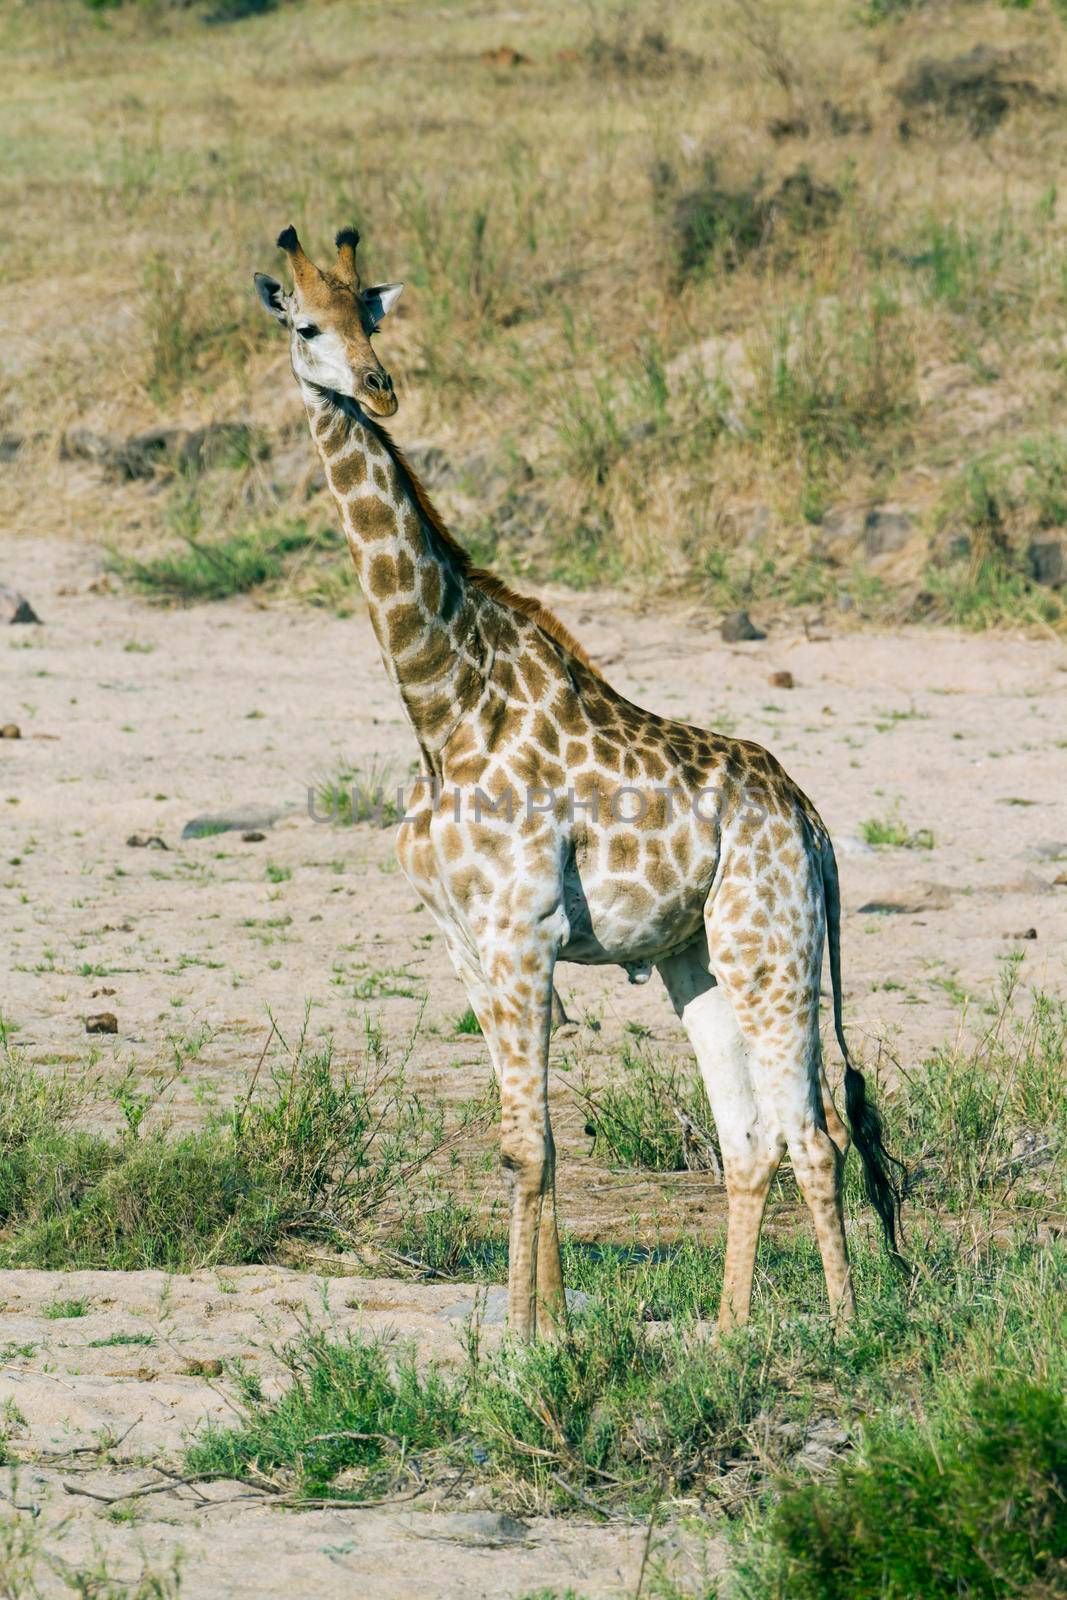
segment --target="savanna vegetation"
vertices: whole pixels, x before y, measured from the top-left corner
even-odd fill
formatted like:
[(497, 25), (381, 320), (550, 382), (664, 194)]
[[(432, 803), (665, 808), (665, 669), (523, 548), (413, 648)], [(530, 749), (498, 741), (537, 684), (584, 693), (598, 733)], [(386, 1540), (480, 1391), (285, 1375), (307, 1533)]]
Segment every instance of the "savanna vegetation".
[[(1059, 190), (1067, 151), (1067, 10), (1061, 0), (724, 0), (470, 8), (330, 0), (15, 0), (0, 12), (4, 323), (0, 379), (0, 514), (25, 536), (61, 534), (99, 546), (103, 568), (141, 603), (212, 603), (246, 593), (349, 613), (361, 604), (276, 332), (254, 305), (252, 270), (278, 270), (273, 239), (290, 220), (320, 256), (342, 222), (362, 229), (368, 275), (408, 285), (378, 344), (402, 400), (394, 431), (473, 554), (525, 585), (616, 586), (639, 598), (681, 593), (713, 610), (794, 607), (839, 618), (1061, 629), (1067, 561), (1067, 223)], [(906, 1163), (906, 1274), (884, 1256), (850, 1160), (846, 1196), (860, 1316), (836, 1336), (825, 1316), (821, 1270), (788, 1169), (777, 1177), (751, 1326), (717, 1343), (709, 1335), (722, 1277), (723, 1237), (694, 1227), (566, 1234), (565, 1279), (576, 1295), (567, 1336), (529, 1349), (487, 1339), (476, 1308), (462, 1361), (435, 1366), (405, 1344), (310, 1324), (282, 1353), (284, 1382), (266, 1386), (239, 1360), (220, 1374), (231, 1414), (189, 1438), (182, 1472), (193, 1480), (234, 1479), (282, 1506), (365, 1503), (461, 1485), (510, 1510), (643, 1524), (650, 1532), (640, 1592), (664, 1600), (1049, 1600), (1067, 1587), (1063, 1066), (1067, 1011), (1005, 957), (1003, 988), (919, 1064), (890, 1061), (881, 1089), (891, 1144)], [(493, 1088), (457, 1106), (405, 1086), (407, 1051), (372, 1025), (353, 1058), (275, 1033), (248, 1081), (208, 1102), (196, 1127), (167, 1121), (165, 1092), (135, 1070), (71, 1073), (16, 1046), (0, 1024), (0, 1268), (177, 1271), (277, 1261), (467, 1285), (477, 1307), (506, 1280), (506, 1230), (496, 1195)], [(554, 1056), (567, 1112), (610, 1177), (715, 1175), (719, 1152), (698, 1077), (635, 1026), (603, 1072), (566, 1041)], [(0, 1520), (0, 1594), (177, 1597), (181, 1568), (150, 1565), (131, 1585), (56, 1558), (21, 1502)], [(320, 819), (389, 825), (401, 772), (363, 753), (316, 776), (309, 793)], [(728, 1536), (729, 1575), (682, 1591), (658, 1557), (659, 1530), (683, 1525)], [(943, 838), (887, 795), (859, 825), (864, 845), (936, 855)], [(422, 997), (412, 972), (362, 960), (350, 998)], [(441, 1034), (478, 1050), (479, 1023), (454, 993)], [(246, 922), (249, 939), (283, 942), (289, 913)], [(44, 1315), (81, 1324), (88, 1301), (58, 1292)], [(273, 897), (293, 870), (272, 855), (259, 875)], [(14, 1473), (21, 1448), (3, 1412), (0, 1449)]]
[(855, 4), (762, 1), (539, 4), (519, 17), (444, 6), (427, 29), (417, 6), (378, 4), (37, 0), (5, 8), (0, 36), (16, 85), (2, 109), (6, 350), (2, 383), (6, 513), (27, 530), (62, 528), (109, 543), (119, 572), (164, 599), (206, 599), (264, 584), (345, 610), (355, 601), (279, 342), (249, 292), (252, 269), (275, 267), (273, 236), (291, 219), (320, 253), (342, 220), (362, 228), (369, 272), (408, 284), (381, 346), (403, 397), (397, 431), (475, 553), (524, 578), (699, 594), (711, 604), (795, 603), (881, 617), (1055, 623), (1061, 614), (1067, 456), (1059, 415), (1064, 393), (1064, 95), (1067, 25), (1059, 2)]
[[(567, 1337), (533, 1347), (483, 1344), (476, 1310), (461, 1367), (429, 1365), (401, 1341), (332, 1333), (313, 1324), (282, 1353), (289, 1382), (269, 1395), (240, 1362), (229, 1370), (238, 1415), (191, 1442), (184, 1469), (197, 1478), (240, 1478), (285, 1505), (384, 1500), (408, 1488), (478, 1479), (508, 1508), (651, 1519), (694, 1513), (731, 1532), (736, 1562), (714, 1594), (757, 1598), (1053, 1594), (1067, 1573), (1067, 1446), (1062, 1337), (1067, 1264), (1052, 1220), (1062, 1214), (1066, 1134), (1062, 1090), (1067, 1014), (1061, 1001), (1018, 993), (1010, 965), (975, 1046), (959, 1041), (902, 1076), (886, 1107), (907, 1170), (909, 1273), (900, 1273), (865, 1222), (857, 1174), (847, 1188), (860, 1314), (855, 1327), (837, 1336), (822, 1311), (821, 1266), (812, 1240), (793, 1230), (765, 1240), (753, 1324), (717, 1344), (706, 1337), (721, 1281), (722, 1239), (565, 1240), (565, 1278), (578, 1295)], [(506, 1278), (506, 1240), (498, 1217), (441, 1191), (456, 1141), (486, 1134), (496, 1109), (492, 1094), (452, 1112), (408, 1093), (372, 1031), (360, 1067), (342, 1073), (301, 1043), (276, 1052), (264, 1085), (261, 1066), (232, 1110), (191, 1136), (145, 1121), (151, 1097), (102, 1077), (92, 1089), (36, 1074), (9, 1048), (3, 1073), (1, 1197), (4, 1265), (186, 1268), (298, 1256), (324, 1242), (397, 1271), (491, 1286)], [(572, 1090), (620, 1165), (684, 1165), (687, 1149), (715, 1150), (702, 1096), (642, 1046), (627, 1054), (625, 1092)], [(113, 1102), (112, 1134), (84, 1132), (86, 1094)], [(65, 1299), (47, 1315), (77, 1319), (87, 1305)], [(664, 1142), (682, 1100), (687, 1139)], [(777, 1179), (781, 1198), (794, 1192), (788, 1171)]]

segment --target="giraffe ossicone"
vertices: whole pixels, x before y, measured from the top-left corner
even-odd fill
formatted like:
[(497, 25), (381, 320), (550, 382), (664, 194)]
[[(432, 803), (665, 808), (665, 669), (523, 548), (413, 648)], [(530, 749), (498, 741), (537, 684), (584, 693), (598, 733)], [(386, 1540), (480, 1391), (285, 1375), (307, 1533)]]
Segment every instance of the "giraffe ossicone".
[[(719, 1134), (728, 1203), (728, 1235), (719, 1326), (730, 1327), (748, 1315), (757, 1243), (770, 1182), (786, 1150), (813, 1218), (834, 1319), (845, 1321), (854, 1309), (841, 1199), (841, 1173), (850, 1133), (864, 1164), (868, 1190), (894, 1253), (900, 1199), (876, 1113), (848, 1053), (842, 1029), (837, 869), (829, 836), (814, 806), (762, 747), (667, 719), (632, 704), (607, 683), (569, 632), (544, 608), (477, 567), (444, 526), (402, 453), (381, 425), (398, 408), (395, 391), (369, 340), (402, 286), (361, 287), (353, 228), (337, 235), (337, 262), (322, 271), (306, 256), (291, 226), (277, 241), (289, 256), (293, 288), (257, 273), (260, 301), (289, 332), (291, 363), (364, 594), (381, 654), (419, 745), (422, 776), (398, 834), (397, 859), (438, 925), (488, 1044), (501, 1092), (501, 1157), (510, 1191), (509, 1323), (523, 1337), (558, 1329), (566, 1316), (555, 1208), (555, 1157), (546, 1087), (556, 961), (619, 965), (638, 983), (657, 967), (695, 1051)], [(826, 1082), (819, 1035), (820, 976), (828, 938), (836, 1034), (845, 1059), (846, 1132)]]

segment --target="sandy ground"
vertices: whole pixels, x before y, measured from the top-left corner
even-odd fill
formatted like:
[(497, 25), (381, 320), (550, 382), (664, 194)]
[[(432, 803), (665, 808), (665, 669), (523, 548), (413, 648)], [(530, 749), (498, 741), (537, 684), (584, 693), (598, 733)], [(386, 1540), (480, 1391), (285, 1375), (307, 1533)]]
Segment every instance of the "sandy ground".
[[(408, 1065), (408, 1082), (457, 1101), (481, 1090), (488, 1072), (481, 1041), (454, 1034), (466, 1002), (427, 918), (396, 868), (390, 830), (335, 827), (308, 816), (308, 788), (346, 763), (407, 773), (413, 750), (364, 621), (241, 602), (164, 612), (101, 584), (99, 556), (67, 542), (0, 543), (0, 579), (28, 594), (45, 625), (10, 627), (0, 639), (0, 723), (18, 723), (22, 738), (0, 741), (0, 1005), (13, 1039), (34, 1063), (92, 1071), (128, 1065), (167, 1084), (160, 1109), (180, 1124), (244, 1090), (273, 1016), (291, 1038), (311, 1003), (310, 1036), (333, 1035), (340, 1060), (358, 1056), (368, 1012), (398, 1058), (422, 1019)], [(624, 692), (662, 711), (758, 739), (775, 751), (820, 807), (838, 843), (843, 883), (846, 1016), (853, 1043), (867, 1060), (914, 1062), (954, 1033), (966, 995), (976, 1023), (1011, 951), (1023, 951), (1023, 982), (1064, 990), (1067, 875), (1067, 657), (1060, 642), (934, 633), (850, 634), (782, 619), (764, 643), (724, 646), (712, 617), (693, 611), (637, 615), (600, 596), (559, 600), (558, 610)], [(46, 1522), (71, 1517), (61, 1545), (69, 1560), (98, 1541), (124, 1570), (180, 1546), (189, 1554), (183, 1595), (519, 1596), (550, 1583), (593, 1597), (633, 1592), (641, 1530), (539, 1519), (498, 1549), (424, 1503), (378, 1511), (280, 1513), (234, 1498), (234, 1487), (145, 1496), (133, 1522), (115, 1523), (101, 1503), (67, 1493), (65, 1481), (116, 1494), (138, 1469), (76, 1455), (51, 1464), (42, 1452), (67, 1450), (136, 1424), (114, 1455), (177, 1461), (183, 1435), (225, 1408), (225, 1391), (187, 1368), (239, 1352), (277, 1371), (269, 1347), (307, 1315), (412, 1334), (426, 1353), (448, 1354), (470, 1306), (459, 1289), (314, 1277), (268, 1267), (166, 1280), (157, 1274), (10, 1274), (2, 1289), (0, 1397), (13, 1397), (27, 1422), (17, 1503), (40, 1502)], [(660, 1179), (614, 1174), (591, 1162), (567, 1074), (604, 1071), (635, 1023), (651, 1030), (651, 1047), (675, 1051), (682, 1039), (657, 982), (629, 988), (622, 973), (563, 967), (558, 986), (580, 1030), (554, 1052), (563, 1218), (578, 1231), (601, 1237), (642, 1224), (702, 1228), (722, 1218), (722, 1195), (703, 1174)], [(193, 816), (249, 807), (284, 813), (253, 843), (235, 832), (182, 841)], [(896, 814), (933, 847), (872, 849), (860, 840), (863, 820)], [(83, 1293), (91, 1314), (71, 1322), (42, 1317), (49, 1301)], [(130, 1327), (152, 1332), (153, 1346), (90, 1346)], [(117, 1035), (87, 1036), (86, 1016), (114, 1011)], [(722, 1559), (714, 1546), (675, 1552), (679, 1561)], [(129, 846), (131, 835), (158, 836), (167, 849)], [(796, 687), (770, 687), (770, 674), (786, 670)]]
[[(384, 1509), (281, 1510), (241, 1483), (179, 1485), (109, 1505), (109, 1499), (181, 1478), (181, 1448), (188, 1435), (208, 1417), (224, 1420), (232, 1414), (225, 1384), (209, 1375), (219, 1361), (239, 1356), (271, 1392), (281, 1370), (274, 1348), (307, 1322), (414, 1340), (423, 1354), (446, 1360), (460, 1356), (463, 1329), (475, 1305), (471, 1291), (455, 1286), (414, 1286), (350, 1277), (321, 1281), (274, 1266), (170, 1277), (161, 1273), (8, 1273), (0, 1321), (0, 1389), (26, 1419), (10, 1446), (27, 1464), (3, 1486), (24, 1515), (34, 1516), (50, 1551), (76, 1568), (104, 1556), (110, 1575), (132, 1581), (146, 1564), (164, 1572), (178, 1551), (183, 1556), (181, 1600), (260, 1600), (265, 1597), (468, 1600), (523, 1596), (543, 1587), (573, 1587), (592, 1600), (632, 1593), (642, 1559), (646, 1531), (640, 1524), (504, 1515), (459, 1477), (421, 1493), (402, 1492)], [(672, 1528), (655, 1538), (651, 1562), (692, 1580), (722, 1567), (722, 1541)], [(85, 1316), (61, 1320), (43, 1313), (57, 1297), (86, 1299), (91, 1307)], [(500, 1323), (503, 1291), (490, 1291), (486, 1322)], [(132, 1334), (152, 1339), (151, 1345), (101, 1343)]]

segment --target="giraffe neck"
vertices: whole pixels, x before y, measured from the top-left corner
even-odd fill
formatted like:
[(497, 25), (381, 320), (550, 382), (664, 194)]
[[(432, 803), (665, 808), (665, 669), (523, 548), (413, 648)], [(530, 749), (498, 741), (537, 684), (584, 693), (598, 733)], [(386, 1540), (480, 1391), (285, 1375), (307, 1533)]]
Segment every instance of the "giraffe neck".
[(354, 404), (341, 408), (335, 398), (302, 384), (309, 422), (341, 519), (385, 664), (424, 752), (432, 759), (465, 715), (476, 705), (484, 687), (490, 651), (480, 622), (484, 601), (438, 536), (423, 511), (412, 479), (390, 441)]

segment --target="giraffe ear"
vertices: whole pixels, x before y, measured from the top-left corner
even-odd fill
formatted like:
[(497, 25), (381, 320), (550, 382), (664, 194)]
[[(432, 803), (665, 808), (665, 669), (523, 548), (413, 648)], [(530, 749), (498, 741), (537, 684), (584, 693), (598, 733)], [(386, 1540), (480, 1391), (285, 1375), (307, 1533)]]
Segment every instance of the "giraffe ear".
[(280, 323), (286, 324), (287, 318), (284, 302), (284, 292), (280, 283), (266, 274), (256, 272), (254, 279), (257, 295), (264, 309)]
[(362, 291), (362, 298), (372, 325), (375, 329), (397, 302), (403, 290), (404, 285), (395, 283), (375, 286)]

